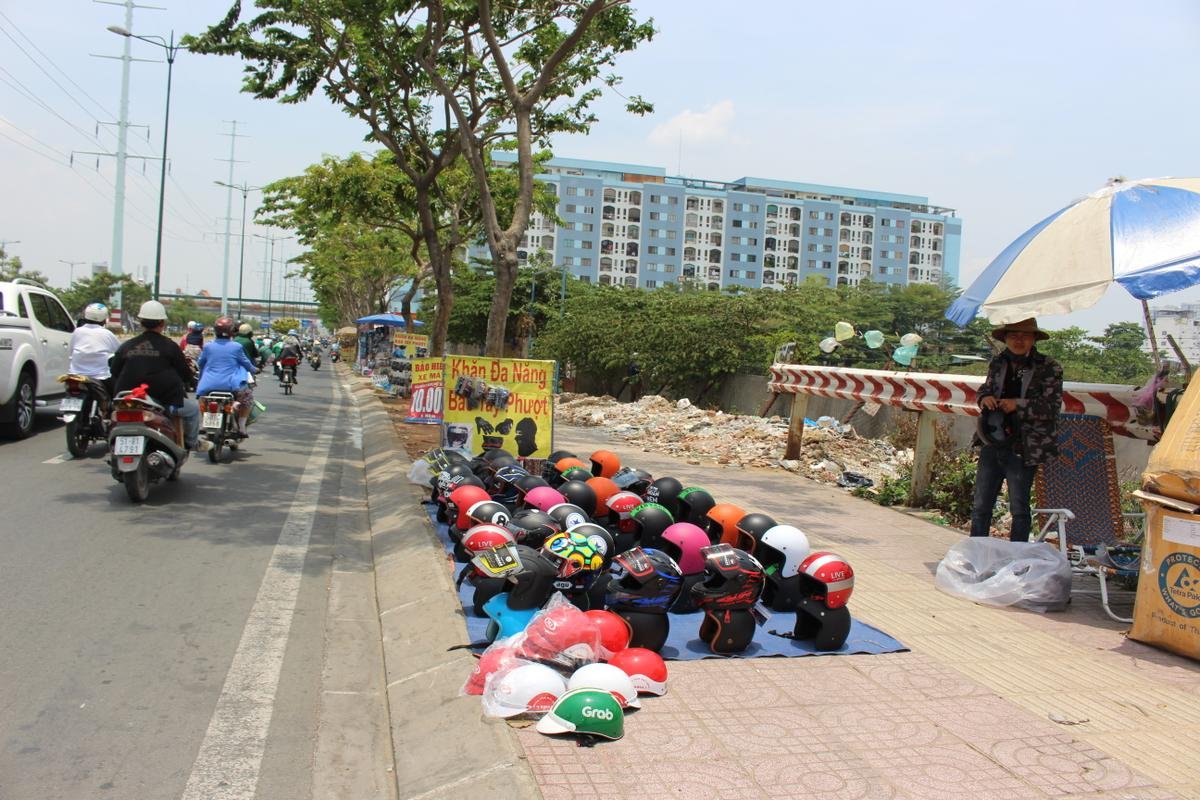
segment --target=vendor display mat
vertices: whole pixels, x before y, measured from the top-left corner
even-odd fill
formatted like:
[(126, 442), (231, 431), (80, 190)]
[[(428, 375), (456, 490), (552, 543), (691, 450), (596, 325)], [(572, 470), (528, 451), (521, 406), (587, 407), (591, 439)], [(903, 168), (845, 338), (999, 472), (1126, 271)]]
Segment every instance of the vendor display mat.
[[(670, 614), (670, 634), (660, 653), (664, 659), (684, 661), (711, 658), (783, 656), (792, 657), (822, 655), (876, 654), (908, 651), (902, 643), (874, 627), (853, 619), (850, 633), (843, 647), (835, 651), (819, 651), (814, 649), (811, 641), (798, 641), (769, 633), (773, 631), (790, 634), (795, 624), (795, 615), (789, 612), (774, 613), (764, 626), (758, 628), (753, 641), (745, 651), (733, 656), (713, 653), (703, 641), (698, 638), (698, 632), (704, 615), (701, 611), (688, 614)], [(484, 642), (487, 638), (488, 619), (474, 614), (473, 588), (464, 582), (459, 588), (458, 593), (471, 642)], [(425, 507), (436, 530), (440, 541), (448, 554), (452, 554), (453, 546), (448, 534), (448, 524), (436, 522), (436, 505), (426, 502)], [(459, 564), (456, 573), (470, 566)]]

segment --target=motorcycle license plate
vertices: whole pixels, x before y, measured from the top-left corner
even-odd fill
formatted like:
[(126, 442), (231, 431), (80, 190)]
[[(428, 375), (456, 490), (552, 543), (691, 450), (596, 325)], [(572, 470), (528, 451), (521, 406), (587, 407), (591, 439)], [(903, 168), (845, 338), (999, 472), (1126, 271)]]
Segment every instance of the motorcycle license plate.
[(202, 427), (206, 428), (219, 429), (222, 427), (223, 423), (222, 414), (220, 413), (204, 412), (202, 416)]
[(139, 455), (143, 454), (145, 446), (145, 438), (138, 436), (117, 436), (114, 440), (113, 451), (114, 455), (120, 456), (129, 455)]
[(82, 410), (83, 402), (83, 398), (77, 397), (64, 397), (60, 403), (60, 412), (65, 413), (77, 412)]

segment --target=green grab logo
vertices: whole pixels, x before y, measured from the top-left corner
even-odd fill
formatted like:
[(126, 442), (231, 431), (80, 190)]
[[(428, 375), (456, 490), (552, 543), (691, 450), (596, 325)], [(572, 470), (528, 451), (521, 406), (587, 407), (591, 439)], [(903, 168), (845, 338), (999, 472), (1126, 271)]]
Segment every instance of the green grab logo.
[(1175, 614), (1190, 619), (1200, 619), (1200, 559), (1191, 553), (1175, 552), (1167, 555), (1160, 564), (1158, 575), (1158, 585), (1164, 602)]

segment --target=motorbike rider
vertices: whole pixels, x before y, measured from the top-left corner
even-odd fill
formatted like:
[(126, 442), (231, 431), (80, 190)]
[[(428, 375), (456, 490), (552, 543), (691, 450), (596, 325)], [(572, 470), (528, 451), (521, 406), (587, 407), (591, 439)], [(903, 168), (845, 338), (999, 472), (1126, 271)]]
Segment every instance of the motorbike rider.
[(204, 324), (196, 321), (189, 321), (187, 324), (187, 331), (180, 340), (179, 344), (180, 348), (186, 352), (189, 347), (193, 347), (197, 348), (194, 354), (189, 354), (195, 358), (199, 358), (199, 351), (202, 350), (205, 344), (203, 333), (205, 328)]
[(249, 376), (257, 373), (258, 369), (249, 358), (243, 345), (232, 339), (235, 323), (230, 317), (221, 316), (214, 323), (215, 340), (202, 351), (199, 361), (200, 378), (196, 393), (198, 397), (213, 391), (227, 391), (234, 394), (238, 404), (237, 419), (238, 430), (241, 437), (246, 437), (246, 423), (253, 405), (253, 395), (248, 383)]
[[(276, 345), (276, 355), (277, 373), (282, 377), (282, 371), (279, 365), (280, 359), (285, 358), (295, 358), (299, 361), (302, 351), (301, 344), (296, 329), (290, 329), (287, 333)], [(297, 378), (298, 372), (297, 369), (293, 375), (293, 383), (299, 384)]]
[(109, 316), (108, 308), (102, 303), (97, 302), (89, 304), (84, 310), (82, 325), (76, 328), (71, 337), (68, 373), (86, 376), (101, 383), (111, 396), (112, 384), (109, 360), (120, 346), (120, 342), (115, 335), (104, 326)]
[(247, 323), (243, 323), (239, 326), (237, 334), (233, 340), (241, 344), (245, 351), (247, 356), (254, 365), (259, 366), (259, 350), (252, 336), (252, 327)]
[(167, 317), (165, 308), (159, 301), (149, 300), (142, 304), (136, 317), (144, 332), (124, 342), (117, 350), (110, 363), (114, 385), (114, 393), (133, 389), (142, 384), (147, 384), (149, 393), (155, 401), (167, 407), (169, 413), (179, 416), (184, 422), (184, 442), (187, 449), (205, 451), (212, 448), (211, 443), (199, 439), (199, 408), (196, 400), (187, 398), (185, 388), (192, 377), (190, 366), (177, 343), (163, 335)]

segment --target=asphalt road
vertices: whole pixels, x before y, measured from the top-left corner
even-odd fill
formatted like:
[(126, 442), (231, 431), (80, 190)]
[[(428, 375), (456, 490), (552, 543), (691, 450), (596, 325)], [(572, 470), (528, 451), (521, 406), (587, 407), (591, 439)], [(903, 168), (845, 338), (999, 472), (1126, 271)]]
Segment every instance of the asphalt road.
[(315, 373), (305, 365), (296, 394), (287, 398), (271, 379), (257, 389), (268, 410), (230, 463), (212, 464), (202, 455), (188, 460), (177, 483), (157, 483), (144, 504), (134, 505), (111, 477), (98, 444), (84, 460), (69, 459), (61, 425), (41, 420), (36, 435), (22, 442), (0, 441), (0, 799), (9, 800), (64, 798), (294, 798), (310, 796), (319, 713), (328, 588), (337, 526), (366, 525), (364, 519), (335, 516), (342, 499), (362, 497), (361, 427), (335, 376), (325, 367)]

